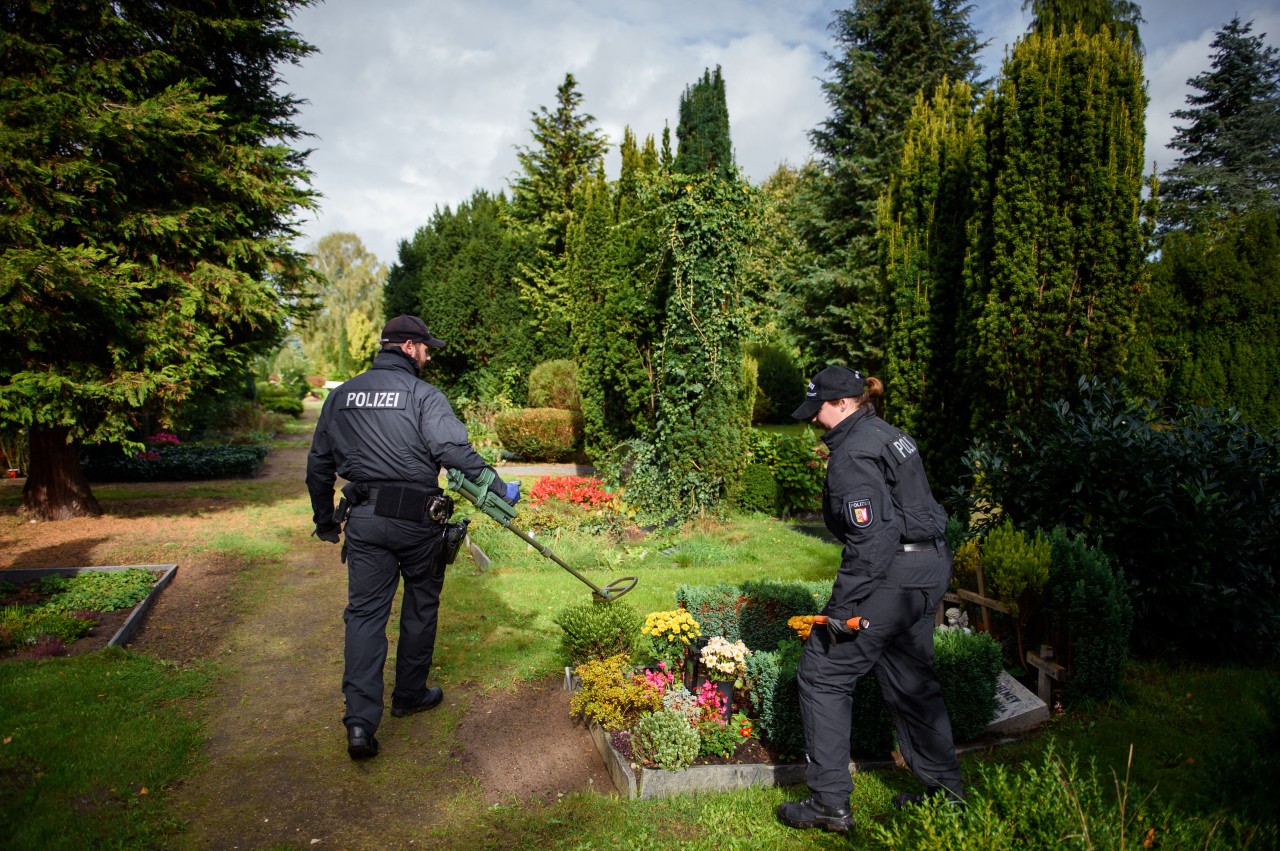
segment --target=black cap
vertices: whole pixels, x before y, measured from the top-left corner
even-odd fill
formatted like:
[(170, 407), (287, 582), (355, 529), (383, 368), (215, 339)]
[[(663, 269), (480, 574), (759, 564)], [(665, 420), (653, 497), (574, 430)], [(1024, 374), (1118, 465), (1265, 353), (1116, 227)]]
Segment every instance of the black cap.
[(818, 411), (824, 401), (860, 397), (865, 391), (865, 381), (859, 372), (843, 366), (830, 366), (818, 372), (808, 384), (805, 402), (790, 415), (796, 420), (811, 420)]
[(419, 317), (408, 315), (400, 315), (388, 321), (384, 327), (381, 337), (381, 343), (401, 343), (407, 341), (421, 342), (436, 348), (445, 348), (445, 342), (432, 336), (424, 322)]

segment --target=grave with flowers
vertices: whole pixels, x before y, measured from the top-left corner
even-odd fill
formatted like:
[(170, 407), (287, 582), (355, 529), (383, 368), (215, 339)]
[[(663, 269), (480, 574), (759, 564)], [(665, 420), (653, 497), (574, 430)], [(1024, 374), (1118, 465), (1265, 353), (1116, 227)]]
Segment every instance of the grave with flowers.
[[(802, 783), (804, 742), (796, 678), (802, 643), (829, 594), (830, 583), (758, 581), (740, 585), (682, 586), (676, 592), (677, 607), (643, 616), (623, 600), (587, 604), (556, 618), (565, 633), (564, 648), (572, 663), (565, 673), (571, 712), (590, 726), (592, 738), (620, 795), (647, 798), (697, 791)], [(988, 636), (944, 627), (935, 632), (935, 660), (956, 738), (967, 750), (1009, 739), (987, 732), (1001, 710), (1002, 674), (1000, 646)], [(895, 766), (893, 726), (873, 674), (860, 680), (855, 695), (851, 743), (853, 771)]]

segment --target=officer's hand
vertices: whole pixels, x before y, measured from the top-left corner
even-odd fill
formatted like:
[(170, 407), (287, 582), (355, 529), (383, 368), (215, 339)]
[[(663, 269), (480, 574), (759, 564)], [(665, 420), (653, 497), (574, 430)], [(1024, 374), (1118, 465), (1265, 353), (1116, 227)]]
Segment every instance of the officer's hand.
[(517, 504), (520, 494), (520, 481), (506, 482), (506, 493), (505, 500), (509, 505), (514, 506)]
[(321, 540), (336, 544), (340, 542), (341, 526), (336, 524), (332, 526), (323, 528), (318, 525), (313, 533), (314, 536), (320, 538)]
[(834, 616), (829, 616), (826, 623), (828, 633), (832, 640), (838, 640), (852, 635), (854, 631), (848, 626), (846, 618)]

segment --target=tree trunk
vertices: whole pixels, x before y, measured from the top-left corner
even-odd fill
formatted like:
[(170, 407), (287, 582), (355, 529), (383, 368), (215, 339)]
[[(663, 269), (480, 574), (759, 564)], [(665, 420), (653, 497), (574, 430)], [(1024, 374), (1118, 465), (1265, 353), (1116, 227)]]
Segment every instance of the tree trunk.
[(31, 426), (29, 433), (30, 453), (28, 475), (23, 491), (23, 507), (28, 514), (35, 518), (50, 521), (101, 515), (102, 511), (80, 466), (77, 444), (68, 440), (70, 428)]

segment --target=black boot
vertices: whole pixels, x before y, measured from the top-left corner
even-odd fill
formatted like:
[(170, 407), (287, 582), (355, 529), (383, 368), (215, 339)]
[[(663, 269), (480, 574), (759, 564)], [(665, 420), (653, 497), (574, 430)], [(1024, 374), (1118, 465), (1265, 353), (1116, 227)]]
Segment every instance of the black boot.
[(443, 690), (438, 687), (429, 687), (421, 701), (413, 704), (402, 704), (393, 700), (391, 714), (395, 717), (401, 717), (432, 709), (439, 705), (443, 699)]
[(901, 810), (924, 803), (927, 799), (943, 795), (948, 804), (963, 809), (965, 805), (964, 796), (951, 793), (944, 787), (928, 787), (924, 793), (900, 793), (892, 799), (894, 806)]
[(374, 735), (361, 726), (350, 726), (347, 732), (348, 744), (347, 748), (351, 759), (361, 759), (375, 757), (378, 752), (378, 743)]
[(854, 821), (848, 806), (834, 807), (823, 805), (812, 796), (799, 802), (785, 802), (777, 807), (777, 815), (780, 821), (792, 827), (805, 829), (819, 827), (831, 832), (845, 833), (852, 829)]

